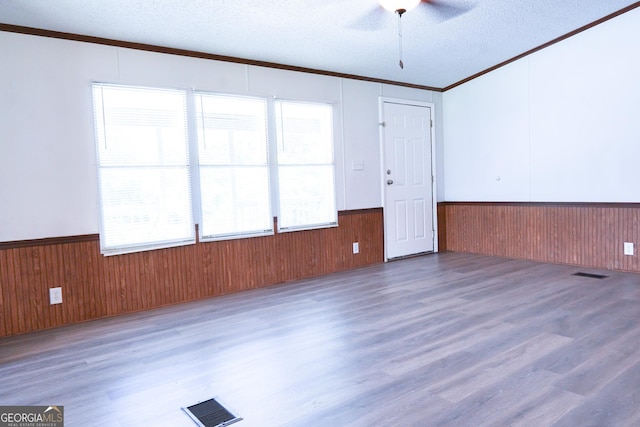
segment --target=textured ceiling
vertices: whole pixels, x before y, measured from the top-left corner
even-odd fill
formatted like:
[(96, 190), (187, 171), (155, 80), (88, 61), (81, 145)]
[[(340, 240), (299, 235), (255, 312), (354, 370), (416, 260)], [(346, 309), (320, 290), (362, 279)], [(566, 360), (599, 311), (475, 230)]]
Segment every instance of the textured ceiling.
[(397, 16), (381, 8), (375, 0), (72, 0), (0, 0), (0, 23), (190, 50), (207, 53), (439, 88), (444, 88), (624, 8), (640, 2), (625, 0), (425, 0), (416, 8), (402, 17), (404, 70), (398, 67), (398, 51)]

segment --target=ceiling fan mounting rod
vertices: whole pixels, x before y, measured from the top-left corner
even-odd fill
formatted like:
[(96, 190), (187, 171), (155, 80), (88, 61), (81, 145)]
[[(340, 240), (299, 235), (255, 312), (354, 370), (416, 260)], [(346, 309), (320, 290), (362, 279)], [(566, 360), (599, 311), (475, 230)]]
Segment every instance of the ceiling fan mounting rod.
[(378, 0), (381, 6), (388, 11), (393, 12), (398, 15), (399, 57), (399, 65), (402, 70), (404, 67), (402, 56), (402, 35), (401, 18), (403, 14), (419, 5), (422, 0)]
[(395, 11), (398, 15), (398, 21), (399, 53), (399, 67), (403, 70), (404, 66), (402, 58), (402, 29), (401, 20), (402, 14), (407, 10), (403, 9), (399, 9)]

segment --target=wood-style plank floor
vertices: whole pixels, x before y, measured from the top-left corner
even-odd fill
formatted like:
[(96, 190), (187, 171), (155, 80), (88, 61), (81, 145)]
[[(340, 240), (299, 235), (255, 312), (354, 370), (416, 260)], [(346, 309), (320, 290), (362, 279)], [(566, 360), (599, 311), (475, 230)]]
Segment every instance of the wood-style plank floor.
[(194, 426), (180, 408), (215, 397), (244, 419), (237, 427), (277, 426), (640, 426), (640, 275), (607, 271), (603, 280), (573, 276), (576, 271), (598, 272), (575, 267), (445, 252), (162, 309), (14, 337), (0, 339), (0, 405), (65, 405), (66, 427)]

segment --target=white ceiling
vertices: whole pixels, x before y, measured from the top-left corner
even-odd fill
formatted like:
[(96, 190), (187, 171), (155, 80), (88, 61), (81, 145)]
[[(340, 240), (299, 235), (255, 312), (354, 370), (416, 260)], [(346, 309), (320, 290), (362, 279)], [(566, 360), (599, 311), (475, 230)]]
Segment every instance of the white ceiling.
[(58, 0), (0, 0), (0, 23), (141, 43), (346, 74), (439, 88), (444, 88), (624, 8), (640, 2), (628, 0), (435, 0), (425, 1), (402, 17), (404, 70), (398, 67), (397, 17), (379, 6), (376, 0)]

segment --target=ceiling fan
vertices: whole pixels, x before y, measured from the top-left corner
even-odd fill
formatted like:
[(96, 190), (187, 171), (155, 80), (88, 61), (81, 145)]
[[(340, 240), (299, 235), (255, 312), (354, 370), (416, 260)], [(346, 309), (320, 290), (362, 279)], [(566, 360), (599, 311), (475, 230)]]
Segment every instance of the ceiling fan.
[(373, 9), (356, 23), (356, 27), (362, 29), (376, 29), (381, 26), (383, 17), (385, 10), (396, 14), (398, 18), (399, 58), (399, 65), (402, 70), (404, 66), (402, 58), (402, 32), (401, 19), (403, 14), (419, 6), (424, 12), (432, 15), (440, 22), (457, 17), (471, 10), (473, 6), (456, 4), (456, 0), (378, 0), (380, 6)]

